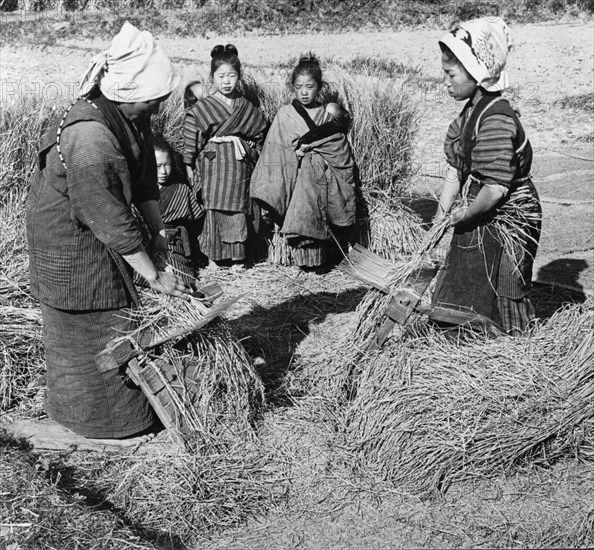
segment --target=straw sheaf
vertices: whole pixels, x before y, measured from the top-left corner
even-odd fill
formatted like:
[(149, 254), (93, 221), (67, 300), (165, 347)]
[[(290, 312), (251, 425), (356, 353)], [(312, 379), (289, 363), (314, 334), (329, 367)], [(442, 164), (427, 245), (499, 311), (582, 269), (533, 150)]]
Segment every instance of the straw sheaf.
[[(179, 340), (172, 340), (157, 348), (159, 357), (167, 361), (169, 374), (175, 374), (175, 379), (172, 383), (155, 361), (150, 364), (163, 383), (175, 410), (177, 428), (187, 447), (195, 450), (207, 446), (222, 446), (238, 437), (254, 437), (254, 420), (264, 404), (264, 387), (244, 348), (230, 330), (228, 322), (220, 317)], [(130, 316), (138, 325), (127, 337), (133, 336), (149, 329), (153, 335), (152, 341), (162, 341), (172, 334), (202, 322), (217, 305), (209, 307), (195, 299), (187, 301), (144, 293), (145, 307), (128, 312)]]
[(42, 354), (41, 332), (42, 326), (40, 309), (34, 305), (28, 290), (29, 282), (29, 274), (24, 223), (25, 217), (25, 195), (12, 188), (3, 199), (5, 203), (0, 208), (0, 267), (0, 410), (5, 410), (15, 405), (18, 400), (23, 400), (34, 395), (37, 387), (37, 381), (44, 369)]
[(370, 226), (370, 243), (368, 248), (388, 260), (397, 261), (409, 256), (417, 250), (423, 239), (425, 232), (422, 227), (422, 220), (406, 206), (384, 194), (376, 194), (367, 198), (367, 203), (369, 208)]
[(583, 429), (594, 415), (594, 302), (569, 308), (557, 312), (547, 323), (534, 329), (530, 336), (521, 338), (503, 337), (492, 341), (476, 335), (456, 342), (426, 327), (405, 339), (393, 339), (383, 353), (375, 356), (360, 375), (356, 396), (348, 410), (348, 430), (352, 435), (352, 447), (366, 463), (379, 468), (393, 482), (421, 492), (447, 489), (452, 482), (480, 476), (493, 475), (528, 462), (548, 464), (565, 454), (587, 454), (591, 459), (594, 448), (594, 433)]

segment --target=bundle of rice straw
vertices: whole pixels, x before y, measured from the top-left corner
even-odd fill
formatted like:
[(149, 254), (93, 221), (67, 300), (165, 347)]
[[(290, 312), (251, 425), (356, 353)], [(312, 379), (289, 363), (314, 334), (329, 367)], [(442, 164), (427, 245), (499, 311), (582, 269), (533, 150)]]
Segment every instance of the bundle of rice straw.
[[(167, 373), (157, 360), (150, 363), (163, 382), (175, 409), (178, 426), (185, 444), (193, 449), (205, 446), (222, 445), (240, 436), (249, 438), (254, 435), (253, 426), (256, 415), (264, 404), (264, 391), (262, 383), (243, 347), (232, 333), (227, 322), (219, 317), (177, 342), (167, 340), (173, 336), (181, 334), (212, 316), (215, 309), (224, 310), (229, 302), (209, 307), (195, 299), (188, 301), (153, 295), (142, 297), (147, 304), (139, 309), (129, 311), (130, 318), (135, 321), (136, 328), (124, 337), (134, 337), (148, 330), (153, 334), (151, 345), (167, 341), (157, 349), (157, 356), (166, 362)], [(175, 382), (169, 383), (167, 374), (176, 374)]]
[(546, 464), (566, 454), (594, 459), (594, 301), (562, 309), (528, 336), (520, 338), (507, 337), (491, 340), (477, 335), (454, 341), (424, 325), (404, 339), (392, 343), (366, 366), (359, 379), (357, 394), (348, 411), (348, 430), (353, 448), (367, 464), (378, 469), (390, 480), (413, 491), (423, 492), (447, 489), (452, 482), (481, 476), (496, 475), (512, 467), (528, 463)]
[(275, 223), (271, 239), (269, 240), (268, 247), (268, 262), (275, 265), (288, 266), (293, 265), (293, 260), (291, 252), (285, 237), (280, 232), (280, 227)]
[(367, 196), (366, 200), (369, 210), (370, 239), (368, 249), (391, 261), (399, 261), (413, 254), (422, 243), (425, 232), (422, 227), (422, 220), (406, 206), (399, 201), (391, 199), (385, 194), (376, 192), (372, 195)]
[[(496, 229), (496, 236), (505, 251), (512, 260), (515, 266), (520, 266), (527, 253), (533, 260), (538, 246), (538, 235), (534, 228), (539, 227), (542, 222), (542, 216), (538, 199), (532, 193), (528, 187), (520, 186), (517, 190), (513, 191), (504, 203), (496, 209), (489, 225)], [(463, 193), (461, 199), (455, 206), (468, 206), (467, 192)], [(474, 176), (469, 176), (469, 182), (475, 180)], [(469, 188), (465, 185), (464, 190)]]
[(0, 259), (0, 305), (6, 305), (21, 306), (32, 301), (28, 292), (29, 275), (25, 223), (25, 216), (26, 196), (24, 192), (20, 194), (14, 191), (1, 199), (6, 203), (0, 209)]

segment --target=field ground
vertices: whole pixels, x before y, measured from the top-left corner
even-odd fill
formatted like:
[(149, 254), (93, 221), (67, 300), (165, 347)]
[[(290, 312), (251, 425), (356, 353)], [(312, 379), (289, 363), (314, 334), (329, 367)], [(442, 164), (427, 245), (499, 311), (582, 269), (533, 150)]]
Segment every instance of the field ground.
[[(330, 427), (300, 418), (300, 411), (280, 406), (268, 414), (262, 433), (267, 442), (295, 456), (290, 489), (285, 502), (273, 507), (267, 515), (249, 520), (246, 525), (206, 538), (201, 548), (234, 550), (296, 548), (311, 549), (474, 548), (592, 546), (594, 538), (594, 467), (567, 458), (552, 468), (503, 473), (495, 478), (454, 486), (446, 495), (425, 501), (372, 480), (355, 483), (338, 468), (328, 468), (335, 437)], [(532, 24), (511, 26), (517, 45), (510, 62), (513, 101), (518, 107), (535, 152), (534, 174), (544, 207), (544, 229), (535, 278), (594, 290), (594, 164), (592, 79), (594, 43), (591, 24)], [(429, 198), (439, 190), (443, 138), (447, 125), (461, 107), (442, 95), (437, 84), (440, 74), (436, 43), (438, 30), (413, 30), (400, 32), (350, 33), (337, 35), (211, 36), (204, 38), (162, 38), (161, 42), (187, 74), (204, 75), (211, 47), (217, 43), (235, 42), (244, 62), (254, 70), (264, 70), (310, 49), (324, 58), (348, 60), (360, 56), (396, 60), (415, 72), (408, 85), (418, 100), (422, 115), (415, 155), (418, 168), (410, 187), (411, 196)], [(289, 268), (258, 267), (243, 273), (224, 272), (216, 276), (229, 294), (248, 292), (244, 305), (235, 313), (240, 333), (268, 334), (273, 313), (285, 312), (281, 324), (289, 334), (286, 348), (279, 349), (279, 365), (300, 364), (317, 354), (321, 339), (340, 334), (365, 291), (338, 272), (327, 275), (297, 274)], [(61, 40), (47, 48), (3, 46), (0, 52), (0, 75), (4, 103), (11, 95), (39, 91), (68, 93), (70, 83), (77, 81), (91, 54), (106, 46), (106, 40)], [(257, 304), (269, 315), (250, 320), (243, 315)], [(157, 547), (151, 537), (137, 541), (139, 549)], [(16, 545), (13, 550), (38, 547)]]

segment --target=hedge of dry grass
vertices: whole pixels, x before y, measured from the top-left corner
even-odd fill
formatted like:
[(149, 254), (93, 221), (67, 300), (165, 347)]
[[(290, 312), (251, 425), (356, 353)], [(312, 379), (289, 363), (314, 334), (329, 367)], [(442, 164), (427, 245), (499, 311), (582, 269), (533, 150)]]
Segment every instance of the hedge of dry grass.
[[(391, 0), (306, 0), (302, 2), (262, 0), (251, 1), (241, 0), (220, 1), (188, 0), (4, 0), (0, 4), (0, 11), (8, 12), (18, 10), (27, 14), (29, 19), (20, 22), (18, 17), (7, 23), (0, 36), (0, 40), (12, 43), (56, 43), (56, 36), (85, 37), (90, 34), (107, 38), (113, 37), (126, 19), (161, 36), (190, 37), (212, 33), (227, 35), (231, 29), (238, 34), (255, 30), (266, 33), (343, 32), (347, 30), (371, 29), (382, 30), (422, 25), (446, 28), (460, 21), (480, 17), (501, 15), (509, 22), (536, 22), (558, 19), (564, 17), (583, 18), (594, 12), (591, 0), (498, 0), (464, 0), (457, 2), (441, 2), (433, 0), (398, 2)], [(69, 28), (56, 30), (52, 25), (66, 19), (72, 24)], [(33, 12), (46, 12), (41, 15)]]

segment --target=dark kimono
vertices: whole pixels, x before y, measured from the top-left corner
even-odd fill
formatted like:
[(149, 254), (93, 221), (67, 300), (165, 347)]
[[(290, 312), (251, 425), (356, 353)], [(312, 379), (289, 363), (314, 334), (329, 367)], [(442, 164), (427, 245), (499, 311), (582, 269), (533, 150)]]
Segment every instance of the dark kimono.
[(199, 239), (201, 251), (211, 260), (242, 260), (246, 258), (246, 247), (252, 211), (249, 189), (250, 177), (256, 162), (266, 127), (265, 119), (257, 108), (244, 97), (235, 98), (230, 107), (212, 95), (200, 100), (187, 110), (184, 126), (184, 139), (183, 162), (198, 171), (201, 184), (200, 197), (206, 213), (202, 232)]
[(189, 283), (194, 282), (197, 276), (196, 267), (198, 260), (199, 252), (197, 244), (199, 219), (204, 215), (203, 209), (197, 200), (193, 190), (182, 175), (174, 171), (165, 185), (160, 187), (159, 209), (165, 226), (168, 243), (168, 263), (173, 266), (179, 276)]
[[(321, 106), (310, 119), (299, 104), (290, 104), (280, 108), (272, 124), (251, 181), (250, 194), (264, 208), (272, 213), (288, 243), (293, 261), (296, 265), (313, 267), (325, 264), (332, 243), (330, 231), (354, 226), (356, 213), (355, 187), (356, 168), (351, 148), (344, 132), (330, 126), (326, 133), (323, 129), (329, 118)], [(310, 150), (302, 157), (297, 156), (296, 151), (304, 142)]]
[[(438, 279), (433, 301), (433, 305), (473, 311), (490, 318), (510, 334), (518, 334), (525, 330), (534, 316), (534, 310), (528, 296), (531, 284), (533, 263), (540, 234), (540, 204), (530, 176), (532, 149), (516, 113), (499, 93), (482, 95), (474, 108), (470, 100), (460, 115), (449, 127), (445, 143), (445, 152), (448, 163), (458, 169), (462, 195), (471, 203), (484, 185), (496, 185), (506, 191), (502, 202), (475, 223), (460, 225), (456, 227), (444, 268)], [(524, 223), (521, 233), (515, 233), (514, 238), (519, 250), (512, 256), (504, 246), (501, 225), (496, 223), (502, 207), (512, 197), (523, 197), (520, 210), (530, 214), (531, 221)]]
[(122, 309), (138, 303), (138, 295), (132, 281), (132, 270), (121, 256), (133, 252), (142, 242), (142, 236), (132, 211), (132, 203), (158, 199), (156, 165), (149, 127), (138, 127), (124, 118), (115, 105), (99, 94), (90, 102), (79, 99), (65, 116), (59, 130), (57, 122), (42, 139), (38, 169), (31, 185), (27, 214), (27, 233), (30, 268), (31, 292), (41, 302), (47, 375), (46, 411), (51, 418), (85, 437), (116, 438), (130, 436), (153, 425), (153, 412), (142, 391), (130, 383), (116, 370), (100, 374), (93, 358), (113, 338), (130, 329)]

